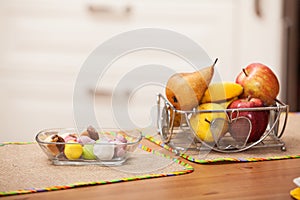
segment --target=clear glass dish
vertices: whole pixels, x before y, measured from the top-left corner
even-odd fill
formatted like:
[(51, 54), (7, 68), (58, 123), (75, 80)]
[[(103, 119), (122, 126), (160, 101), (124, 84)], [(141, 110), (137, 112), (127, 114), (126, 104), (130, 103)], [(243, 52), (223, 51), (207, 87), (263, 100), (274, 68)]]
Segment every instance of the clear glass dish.
[(85, 130), (79, 131), (73, 128), (62, 128), (46, 129), (39, 132), (36, 136), (36, 140), (38, 144), (54, 165), (87, 165), (91, 164), (113, 166), (123, 164), (130, 156), (134, 152), (142, 138), (142, 133), (138, 130), (130, 130), (122, 131), (114, 129), (104, 129), (100, 131), (96, 131), (93, 127), (89, 127)]

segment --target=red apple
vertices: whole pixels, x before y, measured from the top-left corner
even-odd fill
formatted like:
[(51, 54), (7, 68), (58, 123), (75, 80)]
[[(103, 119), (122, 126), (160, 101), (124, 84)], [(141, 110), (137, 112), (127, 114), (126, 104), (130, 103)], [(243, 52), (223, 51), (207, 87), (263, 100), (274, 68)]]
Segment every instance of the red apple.
[[(252, 110), (248, 111), (243, 111), (236, 110), (228, 114), (231, 118), (231, 122), (229, 131), (231, 135), (235, 140), (240, 142), (244, 142), (249, 135), (247, 142), (254, 142), (260, 139), (267, 127), (269, 119), (269, 111), (265, 110), (256, 111)], [(229, 105), (228, 109), (251, 108), (258, 108), (264, 106), (262, 99), (247, 97), (249, 98), (238, 99), (234, 101)], [(251, 127), (250, 125), (251, 122)], [(250, 136), (249, 134), (250, 131)]]
[(262, 100), (266, 106), (269, 106), (274, 104), (277, 96), (279, 92), (279, 82), (276, 76), (270, 68), (260, 63), (252, 63), (242, 70), (236, 79), (236, 83), (237, 83), (243, 86), (244, 90), (243, 95), (242, 93), (241, 98), (246, 98), (250, 96), (254, 98), (258, 98)]

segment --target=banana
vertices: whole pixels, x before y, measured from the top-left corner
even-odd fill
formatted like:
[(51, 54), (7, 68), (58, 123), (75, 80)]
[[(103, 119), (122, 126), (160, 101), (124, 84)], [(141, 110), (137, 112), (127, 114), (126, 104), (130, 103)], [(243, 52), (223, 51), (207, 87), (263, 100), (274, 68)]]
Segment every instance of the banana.
[(218, 103), (225, 109), (229, 108), (228, 107), (233, 101), (238, 99), (238, 97), (234, 97), (234, 98), (227, 100), (223, 102)]
[(243, 93), (243, 87), (239, 84), (232, 82), (221, 82), (219, 83), (214, 83), (210, 84), (208, 88), (205, 92), (203, 98), (201, 99), (201, 103), (218, 102), (225, 101), (237, 97)]

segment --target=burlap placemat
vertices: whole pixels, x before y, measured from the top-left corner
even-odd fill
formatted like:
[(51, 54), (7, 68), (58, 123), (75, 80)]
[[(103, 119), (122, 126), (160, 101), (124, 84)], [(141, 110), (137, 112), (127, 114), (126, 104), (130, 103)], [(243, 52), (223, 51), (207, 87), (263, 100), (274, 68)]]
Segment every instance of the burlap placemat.
[[(290, 113), (288, 122), (284, 133), (281, 139), (285, 143), (286, 151), (282, 151), (280, 147), (256, 148), (252, 148), (242, 152), (236, 153), (221, 153), (214, 151), (204, 151), (202, 152), (198, 150), (186, 150), (180, 152), (180, 156), (192, 162), (204, 164), (216, 162), (244, 162), (263, 161), (283, 159), (300, 158), (300, 132), (298, 123), (300, 122), (300, 113)], [(146, 138), (155, 143), (171, 151), (175, 152), (174, 149), (167, 145), (162, 142), (160, 136), (157, 134), (148, 134)]]
[(138, 180), (155, 177), (163, 177), (184, 174), (194, 171), (191, 166), (175, 158), (172, 158), (146, 147), (141, 145), (136, 151), (122, 166), (110, 167), (96, 165), (80, 166), (54, 166), (42, 151), (38, 144), (23, 144), (22, 145), (10, 144), (0, 146), (0, 196), (18, 194), (47, 191), (72, 188), (80, 186), (96, 185), (110, 183)]

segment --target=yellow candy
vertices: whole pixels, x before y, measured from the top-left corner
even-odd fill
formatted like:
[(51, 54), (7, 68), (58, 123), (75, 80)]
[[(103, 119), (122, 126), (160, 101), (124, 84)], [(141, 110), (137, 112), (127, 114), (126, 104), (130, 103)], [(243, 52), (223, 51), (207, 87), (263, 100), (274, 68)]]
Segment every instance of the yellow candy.
[(81, 145), (82, 144), (76, 143), (73, 141), (69, 141), (65, 146), (64, 152), (66, 157), (70, 160), (74, 160), (78, 159), (82, 155), (83, 149)]
[(296, 188), (290, 191), (290, 195), (295, 199), (299, 199), (300, 200), (300, 187)]

